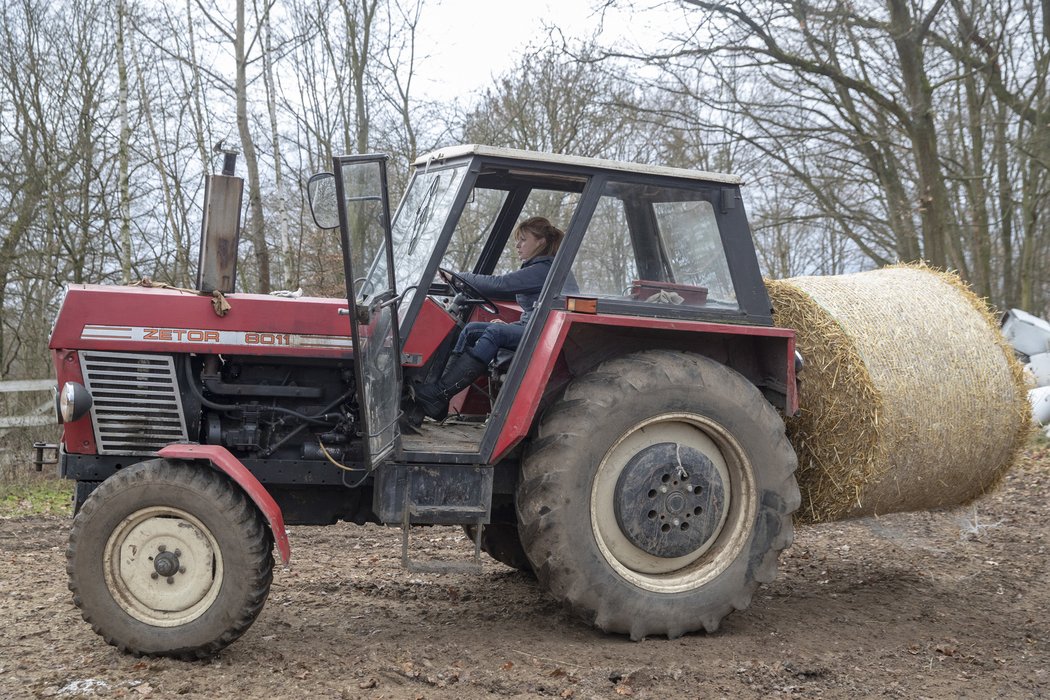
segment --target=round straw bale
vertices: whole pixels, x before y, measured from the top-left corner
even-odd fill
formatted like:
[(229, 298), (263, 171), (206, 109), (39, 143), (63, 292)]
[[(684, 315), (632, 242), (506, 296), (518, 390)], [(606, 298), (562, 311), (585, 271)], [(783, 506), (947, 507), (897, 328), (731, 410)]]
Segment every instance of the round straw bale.
[(821, 522), (853, 517), (954, 506), (968, 502), (995, 486), (1017, 457), (1031, 433), (1031, 415), (1022, 368), (999, 331), (999, 324), (986, 303), (971, 292), (958, 276), (921, 265), (896, 265), (877, 270), (849, 275), (767, 280), (776, 325), (797, 330), (797, 346), (806, 363), (799, 377), (800, 413), (787, 419), (788, 435), (799, 457), (798, 479), (803, 501), (796, 517), (803, 522)]

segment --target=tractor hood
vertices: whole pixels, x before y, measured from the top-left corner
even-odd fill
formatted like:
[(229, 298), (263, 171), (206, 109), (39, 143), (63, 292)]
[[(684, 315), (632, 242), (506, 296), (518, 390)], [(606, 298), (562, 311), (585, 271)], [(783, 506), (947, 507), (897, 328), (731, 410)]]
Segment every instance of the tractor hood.
[(230, 307), (221, 317), (214, 309), (211, 297), (182, 290), (131, 286), (69, 285), (57, 317), (49, 346), (52, 350), (114, 350), (118, 351), (279, 355), (347, 358), (353, 354), (348, 317), (339, 313), (347, 308), (347, 300), (309, 297), (289, 298), (252, 294), (231, 294), (224, 296)]

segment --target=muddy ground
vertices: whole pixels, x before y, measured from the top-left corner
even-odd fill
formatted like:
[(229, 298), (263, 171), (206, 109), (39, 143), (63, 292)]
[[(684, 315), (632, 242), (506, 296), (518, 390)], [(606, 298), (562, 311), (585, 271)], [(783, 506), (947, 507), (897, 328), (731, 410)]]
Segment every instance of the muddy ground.
[[(749, 610), (729, 616), (717, 634), (631, 642), (581, 625), (548, 598), (532, 578), (487, 559), (482, 575), (410, 575), (399, 567), (400, 540), (397, 530), (347, 525), (292, 529), (293, 566), (277, 572), (269, 601), (253, 628), (213, 661), (193, 663), (125, 656), (105, 644), (81, 620), (66, 588), (64, 551), (69, 522), (63, 518), (0, 519), (0, 697), (255, 698), (603, 698), (928, 697), (1050, 697), (1050, 497), (1050, 447), (1035, 446), (998, 490), (968, 507), (942, 512), (902, 514), (798, 529), (794, 545), (783, 555), (777, 581), (759, 589)], [(470, 545), (456, 528), (418, 530), (413, 541), (434, 556), (469, 555)]]

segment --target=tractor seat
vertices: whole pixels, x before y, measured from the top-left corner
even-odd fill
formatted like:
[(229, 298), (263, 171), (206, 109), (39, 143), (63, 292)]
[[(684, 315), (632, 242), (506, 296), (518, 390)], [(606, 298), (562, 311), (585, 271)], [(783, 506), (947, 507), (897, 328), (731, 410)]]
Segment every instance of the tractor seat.
[(490, 405), (495, 405), (496, 400), (509, 369), (515, 355), (515, 351), (504, 348), (498, 349), (496, 357), (491, 361), (488, 367), (488, 380), (486, 388), (489, 396)]
[(504, 373), (507, 371), (515, 355), (515, 351), (507, 348), (499, 348), (495, 357), (490, 364), (490, 369), (497, 372)]

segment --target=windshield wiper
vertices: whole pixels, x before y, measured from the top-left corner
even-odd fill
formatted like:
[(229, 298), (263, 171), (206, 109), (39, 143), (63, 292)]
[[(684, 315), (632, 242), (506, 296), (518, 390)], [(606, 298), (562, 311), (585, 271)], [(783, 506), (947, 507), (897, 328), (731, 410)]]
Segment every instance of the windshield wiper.
[(413, 254), (419, 241), (424, 225), (429, 218), (432, 204), (439, 182), (441, 178), (440, 174), (436, 174), (429, 186), (423, 200), (415, 211), (411, 238), (407, 252), (409, 256)]

